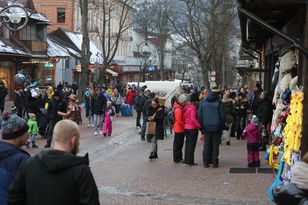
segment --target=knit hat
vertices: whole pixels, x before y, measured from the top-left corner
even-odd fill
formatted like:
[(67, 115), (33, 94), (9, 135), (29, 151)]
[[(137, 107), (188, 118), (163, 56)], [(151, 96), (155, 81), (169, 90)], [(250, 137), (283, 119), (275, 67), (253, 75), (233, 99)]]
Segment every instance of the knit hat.
[(252, 123), (256, 125), (258, 125), (259, 120), (258, 119), (256, 115), (253, 115), (251, 120), (251, 124)]
[(112, 102), (111, 101), (107, 101), (107, 105), (112, 105)]
[(188, 101), (187, 100), (187, 96), (185, 94), (181, 94), (178, 98), (178, 102), (181, 103)]
[(16, 115), (9, 115), (8, 112), (3, 112), (2, 117), (2, 125), (1, 123), (2, 129), (2, 139), (5, 140), (11, 139), (15, 139), (21, 136), (28, 131), (28, 126), (27, 121), (21, 118)]
[(221, 91), (217, 85), (214, 85), (211, 89), (212, 93), (220, 93)]

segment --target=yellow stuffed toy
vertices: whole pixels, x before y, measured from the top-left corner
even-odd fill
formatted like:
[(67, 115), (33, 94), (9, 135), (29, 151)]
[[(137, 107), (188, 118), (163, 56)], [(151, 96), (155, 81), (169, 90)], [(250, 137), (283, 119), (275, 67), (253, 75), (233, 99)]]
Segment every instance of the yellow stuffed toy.
[(299, 152), (300, 150), (301, 145), (302, 129), (303, 107), (303, 102), (304, 96), (303, 92), (299, 91), (296, 91), (296, 92), (292, 94), (290, 106), (290, 112), (286, 122), (287, 123), (282, 133), (282, 135), (284, 139), (284, 152), (283, 161), (287, 163), (289, 165), (291, 165), (291, 156), (292, 152)]

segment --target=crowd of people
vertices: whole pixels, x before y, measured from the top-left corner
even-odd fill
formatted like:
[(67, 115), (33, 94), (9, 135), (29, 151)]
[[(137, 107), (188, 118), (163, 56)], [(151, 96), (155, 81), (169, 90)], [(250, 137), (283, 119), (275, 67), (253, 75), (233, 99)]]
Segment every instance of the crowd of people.
[[(139, 131), (140, 139), (152, 144), (148, 155), (150, 160), (158, 159), (158, 140), (166, 139), (166, 131), (169, 127), (174, 134), (173, 143), (173, 163), (182, 163), (189, 166), (197, 165), (194, 158), (196, 145), (199, 136), (203, 136), (204, 143), (202, 155), (204, 168), (219, 166), (219, 150), (221, 142), (231, 147), (231, 137), (247, 140), (247, 167), (260, 167), (259, 151), (264, 149), (269, 140), (268, 130), (270, 126), (273, 107), (268, 92), (262, 90), (258, 83), (252, 93), (243, 87), (237, 91), (230, 89), (220, 90), (216, 85), (210, 89), (187, 87), (183, 87), (181, 92), (176, 93), (172, 98), (170, 107), (166, 106), (156, 94), (146, 87), (128, 86), (127, 91), (123, 92), (112, 86), (97, 86), (89, 85), (83, 96), (82, 102), (77, 101), (78, 88), (65, 84), (60, 84), (56, 87), (49, 86), (45, 93), (42, 93), (35, 83), (22, 87), (17, 87), (13, 94), (14, 104), (9, 114), (5, 110), (2, 114), (2, 141), (0, 141), (0, 180), (4, 184), (0, 188), (0, 204), (19, 204), (23, 203), (38, 204), (44, 200), (49, 199), (51, 204), (70, 204), (74, 203), (99, 204), (97, 188), (89, 167), (88, 156), (78, 157), (80, 132), (78, 124), (82, 122), (80, 104), (83, 104), (87, 121), (87, 127), (93, 130), (94, 136), (101, 135), (106, 137), (112, 135), (112, 118), (122, 115), (131, 116), (136, 112), (136, 127)], [(45, 148), (49, 148), (54, 139), (54, 148), (43, 151), (31, 158), (28, 153), (19, 147), (25, 146), (34, 148), (38, 147), (35, 140), (39, 134), (47, 138)], [(59, 195), (55, 198), (47, 194), (55, 191), (53, 187), (60, 187), (64, 190), (72, 190)], [(39, 175), (42, 180), (32, 180)], [(67, 181), (64, 187), (62, 181)], [(68, 181), (67, 176), (72, 176)]]

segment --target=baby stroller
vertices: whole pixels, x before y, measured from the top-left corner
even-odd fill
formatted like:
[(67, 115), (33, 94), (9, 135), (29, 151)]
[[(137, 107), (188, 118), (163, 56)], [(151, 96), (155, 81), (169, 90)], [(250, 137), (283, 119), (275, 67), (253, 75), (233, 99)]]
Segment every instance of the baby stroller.
[(48, 123), (47, 110), (43, 108), (40, 108), (40, 112), (37, 113), (37, 120), (36, 118), (38, 125), (39, 129), (39, 133), (42, 137), (46, 139), (47, 138), (48, 130)]

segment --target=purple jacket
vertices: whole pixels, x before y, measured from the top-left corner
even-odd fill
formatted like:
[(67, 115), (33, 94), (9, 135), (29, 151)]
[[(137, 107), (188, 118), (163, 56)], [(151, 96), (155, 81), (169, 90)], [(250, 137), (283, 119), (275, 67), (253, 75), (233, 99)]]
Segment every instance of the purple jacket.
[(258, 126), (252, 123), (250, 123), (245, 129), (242, 135), (243, 138), (247, 138), (247, 142), (250, 143), (259, 143), (261, 140), (262, 135), (261, 134), (260, 129), (259, 131)]
[(197, 129), (201, 128), (201, 126), (197, 118), (197, 109), (195, 105), (191, 104), (188, 105), (188, 106), (184, 108), (184, 113), (183, 117), (184, 121), (184, 129), (188, 130)]

